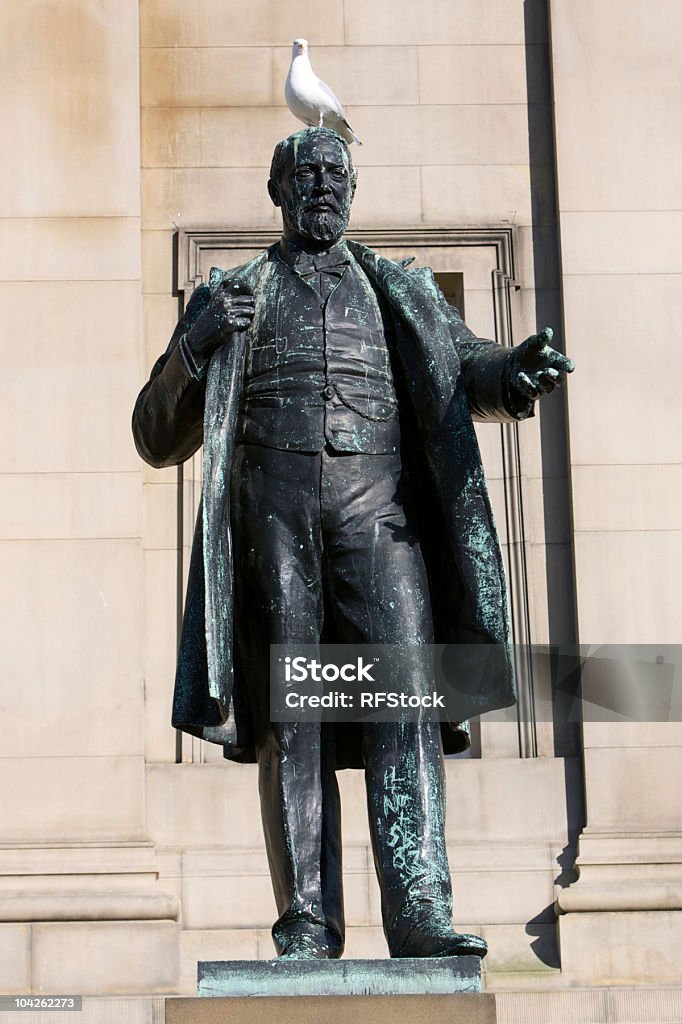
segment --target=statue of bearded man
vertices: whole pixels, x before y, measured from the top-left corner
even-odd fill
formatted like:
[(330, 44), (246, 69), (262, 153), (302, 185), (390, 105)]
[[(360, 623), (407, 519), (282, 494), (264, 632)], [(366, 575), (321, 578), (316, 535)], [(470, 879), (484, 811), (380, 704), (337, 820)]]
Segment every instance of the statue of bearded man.
[[(265, 839), (278, 912), (272, 935), (281, 958), (341, 957), (344, 941), (338, 767), (363, 767), (385, 934), (391, 957), (484, 956), (485, 941), (453, 930), (451, 881), (445, 844), (443, 751), (463, 749), (463, 729), (426, 721), (335, 723), (274, 722), (270, 720), (269, 645), (321, 642), (494, 645), (508, 653), (509, 632), (502, 564), (472, 420), (512, 420), (530, 416), (536, 399), (558, 386), (572, 362), (549, 346), (549, 328), (511, 350), (475, 337), (440, 293), (431, 270), (409, 270), (344, 237), (357, 179), (346, 142), (329, 128), (306, 128), (277, 144), (267, 190), (282, 213), (282, 239), (241, 268), (217, 272), (195, 291), (164, 355), (158, 360), (134, 407), (133, 430), (139, 454), (154, 467), (180, 464), (204, 445), (204, 495), (196, 529), (177, 672), (173, 716), (175, 726), (223, 745), (227, 758), (257, 762)], [(505, 669), (462, 684), (461, 719), (515, 702), (512, 667), (505, 656)]]

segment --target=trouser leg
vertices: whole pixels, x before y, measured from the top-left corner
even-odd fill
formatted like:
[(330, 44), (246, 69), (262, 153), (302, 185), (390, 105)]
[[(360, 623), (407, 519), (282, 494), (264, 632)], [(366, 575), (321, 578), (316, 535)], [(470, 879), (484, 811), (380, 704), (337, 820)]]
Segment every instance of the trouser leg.
[(312, 955), (339, 956), (343, 948), (344, 935), (339, 804), (330, 727), (314, 723), (271, 723), (269, 700), (269, 645), (288, 642), (317, 643), (322, 625), (323, 608), (319, 506), (320, 456), (241, 445), (236, 452), (232, 493), (237, 635), (242, 664), (249, 670), (248, 695), (255, 728), (261, 810), (267, 853), (279, 917), (272, 931), (278, 954), (285, 953), (293, 944)]
[(446, 930), (451, 927), (452, 909), (452, 890), (445, 838), (445, 779), (439, 723), (370, 723), (364, 727), (363, 752), (366, 769), (368, 811), (376, 869), (380, 885), (384, 929), (391, 956), (399, 955), (413, 931), (428, 921), (430, 929)]
[(265, 744), (258, 751), (260, 801), (266, 847), (279, 917), (271, 931), (278, 954), (285, 953), (294, 941), (300, 954), (302, 950), (318, 956), (340, 956), (343, 950), (344, 930), (340, 830), (340, 802), (332, 758), (333, 752), (325, 734), (327, 727), (312, 723), (274, 723)]
[[(323, 520), (333, 541), (327, 544), (329, 582), (338, 627), (345, 642), (432, 644), (433, 628), (427, 576), (411, 514), (399, 456), (327, 456), (323, 458)], [(391, 955), (398, 955), (418, 919), (427, 918), (441, 930), (451, 927), (452, 891), (445, 839), (445, 779), (439, 723), (414, 722), (363, 724), (363, 748), (369, 818), (375, 864), (381, 892), (384, 929)], [(415, 659), (411, 683), (415, 694), (430, 689), (428, 677), (423, 674), (424, 659)]]

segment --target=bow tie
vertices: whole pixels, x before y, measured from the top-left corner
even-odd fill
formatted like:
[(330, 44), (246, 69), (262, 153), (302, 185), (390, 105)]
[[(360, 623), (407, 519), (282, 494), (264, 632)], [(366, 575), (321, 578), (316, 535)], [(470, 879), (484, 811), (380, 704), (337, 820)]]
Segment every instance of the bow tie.
[(348, 256), (341, 252), (328, 251), (330, 252), (315, 254), (299, 253), (293, 267), (300, 276), (305, 277), (322, 271), (331, 273), (339, 277), (343, 275), (344, 270), (350, 263)]

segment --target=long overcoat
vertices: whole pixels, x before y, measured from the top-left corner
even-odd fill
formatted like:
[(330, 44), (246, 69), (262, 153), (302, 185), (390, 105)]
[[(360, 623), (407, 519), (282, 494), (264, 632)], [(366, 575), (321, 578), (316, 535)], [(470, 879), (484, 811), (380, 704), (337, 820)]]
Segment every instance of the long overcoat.
[[(507, 381), (509, 350), (475, 337), (455, 309), (445, 301), (429, 268), (408, 269), (349, 239), (348, 248), (374, 286), (380, 300), (403, 391), (410, 402), (423, 524), (422, 539), (431, 595), (436, 643), (449, 644), (461, 703), (460, 720), (512, 704), (516, 699), (502, 559), (472, 420), (522, 419), (530, 411), (524, 403), (514, 410)], [(248, 669), (241, 673), (233, 647), (233, 575), (230, 518), (230, 480), (246, 335), (237, 333), (214, 353), (204, 380), (192, 373), (178, 341), (204, 310), (214, 289), (225, 279), (250, 288), (257, 304), (273, 299), (267, 284), (276, 245), (241, 267), (228, 271), (212, 270), (209, 283), (196, 289), (166, 351), (155, 365), (133, 412), (133, 433), (139, 454), (156, 468), (179, 464), (193, 455), (203, 443), (203, 488), (192, 551), (173, 702), (173, 725), (224, 746), (225, 757), (246, 762), (254, 758), (246, 691)], [(339, 766), (359, 766), (359, 743), (339, 744)], [(444, 751), (462, 750), (462, 732), (443, 726)]]

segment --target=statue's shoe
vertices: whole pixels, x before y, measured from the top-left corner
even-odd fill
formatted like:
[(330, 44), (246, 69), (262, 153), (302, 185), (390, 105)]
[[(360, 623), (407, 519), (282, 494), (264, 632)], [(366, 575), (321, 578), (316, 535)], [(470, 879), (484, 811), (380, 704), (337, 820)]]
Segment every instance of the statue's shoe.
[(453, 930), (448, 934), (425, 932), (415, 929), (409, 936), (398, 952), (392, 955), (397, 958), (440, 958), (458, 956), (475, 956), (481, 958), (485, 957), (488, 951), (487, 944), (483, 938), (472, 934), (458, 933)]
[(422, 904), (419, 909), (409, 913), (399, 921), (399, 932), (393, 936), (393, 942), (389, 941), (392, 958), (415, 958), (463, 956), (474, 956), (482, 958), (487, 954), (488, 948), (484, 939), (475, 935), (457, 932), (453, 929), (448, 915), (439, 909), (427, 904)]
[(330, 946), (323, 938), (319, 939), (314, 935), (307, 933), (293, 934), (287, 942), (285, 947), (279, 955), (277, 960), (314, 960), (335, 959), (341, 957), (341, 951)]

